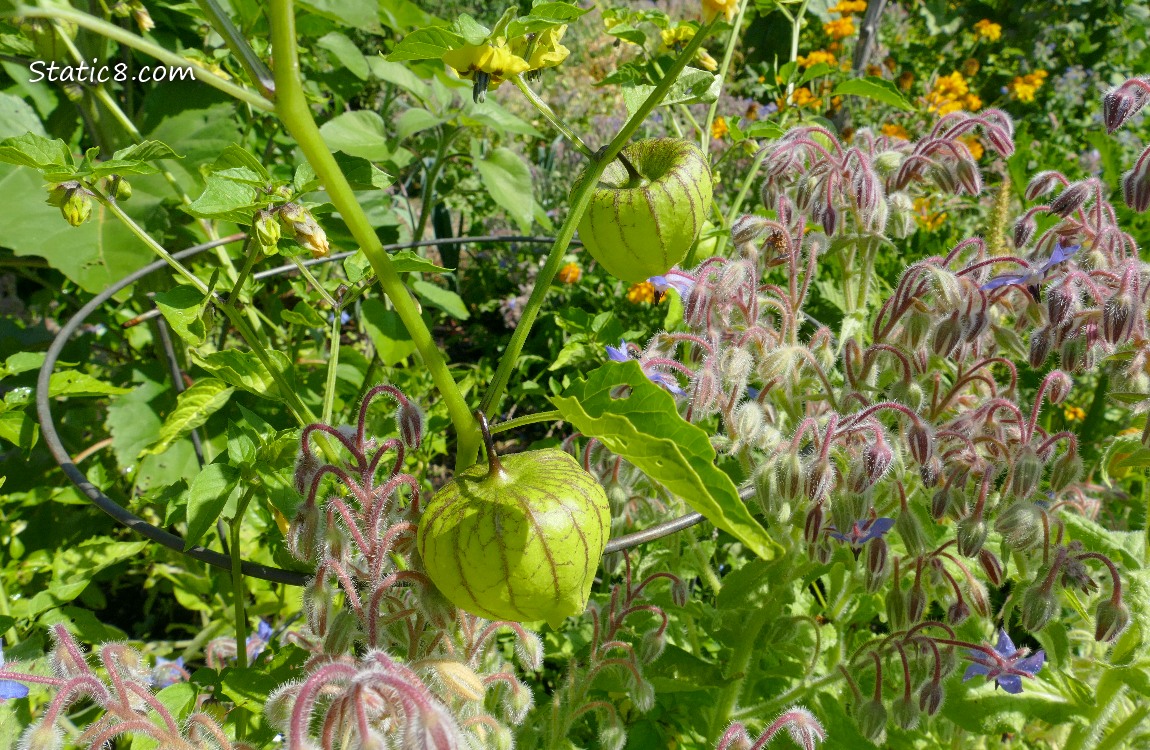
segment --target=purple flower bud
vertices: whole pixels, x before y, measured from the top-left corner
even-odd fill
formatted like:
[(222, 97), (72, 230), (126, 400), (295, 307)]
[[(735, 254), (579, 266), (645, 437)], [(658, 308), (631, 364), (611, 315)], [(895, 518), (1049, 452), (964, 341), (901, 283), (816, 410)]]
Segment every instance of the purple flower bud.
[(426, 422), (423, 412), (414, 402), (406, 399), (400, 399), (395, 418), (404, 447), (411, 449), (415, 449), (421, 444)]
[(1013, 154), (1015, 149), (1010, 130), (997, 127), (993, 127), (985, 130), (984, 135), (992, 149), (1001, 156), (1007, 158)]
[(1013, 234), (1014, 243), (1016, 248), (1022, 248), (1027, 245), (1037, 229), (1037, 223), (1033, 214), (1028, 212), (1015, 223)]
[(1096, 624), (1095, 637), (1096, 641), (1112, 642), (1123, 632), (1129, 623), (1131, 618), (1129, 610), (1122, 601), (1114, 602), (1109, 599), (1103, 599), (1098, 605), (1096, 612)]
[(289, 550), (298, 560), (307, 561), (313, 560), (318, 552), (317, 544), (320, 537), (321, 515), (317, 503), (306, 501), (297, 508), (296, 513), (289, 527), (289, 531), (286, 542)]
[(1123, 196), (1126, 203), (1131, 209), (1137, 212), (1145, 211), (1150, 205), (1150, 146), (1138, 158), (1133, 168), (1124, 174), (1122, 178)]
[(1042, 327), (1034, 330), (1031, 335), (1028, 361), (1031, 367), (1035, 369), (1041, 368), (1049, 356), (1052, 347), (1053, 339), (1052, 330), (1048, 327)]
[(916, 581), (914, 586), (910, 589), (907, 605), (907, 615), (910, 623), (915, 623), (920, 622), (925, 611), (927, 603), (927, 597), (920, 583)]
[(824, 513), (822, 504), (818, 503), (808, 513), (805, 520), (804, 529), (804, 540), (809, 544), (816, 544), (822, 535), (824, 520)]
[(868, 592), (875, 593), (881, 589), (887, 578), (889, 570), (889, 549), (886, 540), (880, 536), (872, 539), (867, 543), (866, 568), (867, 572), (866, 584)]
[(1080, 332), (1065, 338), (1060, 349), (1060, 362), (1062, 368), (1071, 372), (1082, 372), (1093, 368), (1095, 356), (1084, 332)]
[(1051, 202), (1049, 208), (1051, 212), (1065, 218), (1076, 211), (1084, 207), (1091, 196), (1091, 181), (1079, 181), (1070, 184)]
[(1067, 398), (1071, 391), (1073, 384), (1071, 377), (1066, 373), (1059, 370), (1054, 370), (1046, 377), (1047, 383), (1046, 395), (1049, 402), (1056, 405), (1062, 403)]
[(1103, 338), (1111, 344), (1119, 345), (1129, 340), (1133, 332), (1138, 316), (1138, 298), (1123, 289), (1111, 297), (1103, 306), (1102, 323), (1101, 327)]
[(1025, 190), (1024, 197), (1026, 201), (1033, 201), (1050, 192), (1060, 185), (1066, 184), (1066, 180), (1059, 172), (1051, 170), (1040, 172), (1032, 177)]
[(932, 717), (938, 714), (944, 701), (945, 694), (941, 684), (938, 682), (931, 680), (925, 683), (919, 693), (919, 707), (921, 711)]
[(984, 547), (979, 553), (978, 558), (979, 563), (991, 584), (996, 588), (1001, 586), (1003, 581), (1004, 571), (1001, 561), (994, 553)]
[(795, 451), (789, 451), (778, 459), (776, 470), (777, 487), (780, 495), (786, 502), (795, 503), (800, 498), (806, 484), (805, 472), (801, 460)]
[(834, 470), (829, 460), (816, 459), (808, 466), (805, 481), (805, 489), (808, 499), (819, 505), (829, 495), (835, 484), (835, 477)]
[(908, 553), (912, 556), (920, 555), (926, 552), (930, 543), (926, 536), (923, 526), (915, 513), (909, 509), (898, 513), (894, 528), (903, 543)]
[(881, 436), (865, 448), (863, 454), (864, 467), (869, 487), (881, 479), (889, 469), (894, 459), (894, 454), (889, 444)]
[(931, 499), (931, 515), (937, 521), (941, 521), (947, 514), (951, 506), (953, 492), (949, 483), (935, 491)]
[(938, 482), (941, 477), (942, 467), (941, 459), (937, 456), (931, 456), (928, 460), (919, 467), (919, 474), (924, 487), (929, 488), (934, 487)]
[(934, 439), (933, 428), (926, 422), (916, 417), (906, 426), (906, 441), (913, 459), (920, 464), (925, 464), (934, 453)]
[(1108, 133), (1112, 133), (1137, 113), (1146, 103), (1150, 94), (1150, 85), (1145, 78), (1131, 78), (1105, 95), (1103, 105), (1104, 120)]
[(940, 322), (936, 328), (932, 342), (932, 350), (936, 355), (944, 358), (950, 355), (962, 340), (963, 328), (958, 312), (954, 312)]
[(838, 213), (836, 209), (833, 205), (829, 203), (822, 207), (820, 214), (821, 222), (828, 237), (834, 237), (838, 222)]
[(1062, 564), (1060, 581), (1062, 586), (1066, 588), (1076, 589), (1087, 595), (1092, 594), (1100, 588), (1091, 575), (1089, 570), (1081, 559), (1069, 556)]
[(955, 176), (958, 183), (965, 192), (972, 196), (978, 196), (982, 191), (983, 185), (980, 171), (976, 163), (972, 160), (962, 159), (955, 164)]

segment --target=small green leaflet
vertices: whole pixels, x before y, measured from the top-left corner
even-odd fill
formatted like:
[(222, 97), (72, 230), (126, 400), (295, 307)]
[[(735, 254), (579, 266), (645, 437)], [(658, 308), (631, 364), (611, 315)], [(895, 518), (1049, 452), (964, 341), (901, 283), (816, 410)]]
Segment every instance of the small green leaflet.
[(878, 77), (869, 76), (864, 78), (853, 79), (841, 82), (832, 92), (832, 96), (851, 95), (872, 99), (898, 108), (905, 111), (914, 111), (914, 107), (905, 99), (894, 83)]

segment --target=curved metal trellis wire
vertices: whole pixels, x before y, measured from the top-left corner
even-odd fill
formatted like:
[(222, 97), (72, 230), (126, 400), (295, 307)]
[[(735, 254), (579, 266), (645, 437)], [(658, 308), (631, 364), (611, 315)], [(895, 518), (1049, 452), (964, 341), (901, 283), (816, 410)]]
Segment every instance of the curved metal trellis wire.
[[(49, 394), (50, 379), (63, 348), (88, 317), (119, 292), (143, 278), (170, 265), (164, 260), (158, 260), (124, 277), (93, 298), (62, 326), (49, 347), (37, 378), (36, 407), (44, 442), (67, 478), (96, 506), (118, 522), (150, 540), (214, 567), (230, 571), (233, 560), (228, 556), (199, 545), (186, 549), (182, 538), (153, 525), (118, 504), (90, 482), (77, 466), (63, 445), (53, 419)], [(700, 513), (691, 513), (639, 531), (612, 539), (607, 544), (605, 554), (619, 552), (678, 532), (704, 520)], [(481, 236), (472, 237), (442, 238), (384, 246), (389, 251), (433, 245), (476, 244), (499, 242), (514, 242), (549, 245), (555, 238), (523, 236)], [(290, 585), (304, 585), (308, 576), (298, 572), (244, 560), (240, 567), (244, 575)], [(243, 235), (235, 235), (172, 253), (174, 260), (182, 260), (207, 250), (243, 239)], [(261, 279), (297, 271), (296, 265), (285, 265), (253, 274), (254, 278)], [(306, 266), (345, 259), (355, 253), (341, 253), (324, 258), (305, 261)], [(154, 313), (139, 318), (153, 317)]]

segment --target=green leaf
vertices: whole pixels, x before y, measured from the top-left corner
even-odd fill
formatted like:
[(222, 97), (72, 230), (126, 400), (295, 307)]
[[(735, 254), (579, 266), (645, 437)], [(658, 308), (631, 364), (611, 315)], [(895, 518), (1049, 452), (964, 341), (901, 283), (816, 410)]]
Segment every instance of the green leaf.
[(382, 362), (390, 368), (407, 358), (416, 351), (415, 345), (397, 313), (387, 309), (378, 299), (370, 298), (362, 301), (361, 305), (362, 321), (371, 339)]
[(167, 450), (173, 442), (181, 438), (202, 425), (215, 413), (227, 403), (234, 389), (221, 380), (213, 378), (202, 378), (178, 396), (176, 408), (168, 415), (161, 427), (158, 440), (153, 444), (140, 452), (140, 457), (160, 454)]
[(463, 46), (465, 42), (462, 36), (448, 29), (435, 27), (429, 27), (414, 31), (404, 37), (393, 49), (387, 57), (388, 61), (395, 62), (409, 60), (438, 59), (450, 50)]
[(445, 273), (453, 270), (434, 264), (429, 260), (418, 255), (412, 250), (406, 249), (390, 254), (393, 267), (397, 273), (409, 272), (414, 273)]
[(504, 147), (499, 147), (488, 152), (485, 158), (473, 160), (483, 182), (494, 201), (507, 211), (523, 233), (529, 233), (532, 225), (534, 204), (531, 172), (529, 166), (514, 152)]
[(320, 131), (325, 143), (330, 149), (366, 159), (370, 161), (383, 161), (389, 159), (395, 151), (386, 142), (390, 134), (382, 118), (376, 112), (368, 110), (358, 110), (341, 114), (321, 126)]
[(914, 111), (914, 107), (906, 100), (894, 83), (878, 77), (868, 76), (868, 77), (844, 81), (837, 85), (831, 95), (833, 96), (852, 95), (872, 99), (906, 111)]
[(1141, 568), (1141, 560), (1144, 554), (1146, 539), (1144, 532), (1110, 530), (1085, 517), (1070, 512), (1060, 516), (1066, 524), (1066, 531), (1070, 539), (1081, 542), (1087, 550), (1104, 554), (1118, 565), (1120, 569), (1137, 570)]
[(316, 41), (317, 46), (330, 52), (348, 71), (361, 80), (366, 80), (370, 74), (370, 69), (363, 54), (351, 39), (339, 32), (330, 32)]
[(9, 93), (0, 93), (0, 140), (29, 133), (42, 136), (46, 135), (43, 125), (34, 108), (21, 98)]
[(126, 393), (129, 389), (123, 388), (105, 383), (92, 376), (76, 371), (54, 372), (49, 379), (49, 396), (53, 398), (62, 396), (73, 397), (102, 396)]
[(158, 438), (162, 422), (151, 403), (171, 388), (167, 383), (147, 379), (137, 371), (132, 382), (133, 388), (126, 393), (111, 399), (107, 409), (105, 426), (112, 438), (112, 450), (120, 468), (136, 466), (138, 453)]
[(300, 299), (291, 311), (282, 311), (281, 316), (284, 323), (299, 326), (305, 328), (318, 328), (322, 329), (327, 327), (327, 323), (318, 312), (305, 301)]
[(187, 527), (184, 550), (189, 549), (197, 544), (216, 521), (233, 495), (237, 498), (242, 491), (238, 484), (240, 477), (238, 469), (226, 464), (214, 463), (206, 466), (191, 482), (187, 507)]
[(9, 356), (0, 369), (0, 379), (25, 372), (38, 369), (41, 367), (45, 359), (45, 354), (42, 352), (18, 352)]
[(378, 0), (301, 0), (299, 4), (317, 14), (338, 22), (350, 28), (377, 32), (380, 28), (378, 20)]
[[(659, 106), (668, 106), (678, 104), (708, 103), (716, 100), (721, 89), (721, 79), (713, 73), (687, 66), (666, 93)], [(633, 115), (656, 87), (652, 85), (639, 84), (623, 87), (623, 98), (629, 114)]]
[(590, 11), (590, 8), (584, 9), (576, 5), (565, 2), (542, 2), (534, 6), (529, 14), (518, 18), (509, 23), (507, 29), (507, 37), (512, 38), (542, 31), (549, 27), (568, 23), (579, 18)]
[(397, 62), (392, 62), (380, 56), (371, 58), (367, 60), (372, 75), (382, 81), (400, 87), (421, 101), (426, 101), (430, 94), (428, 85), (421, 79), (407, 66)]
[(270, 181), (270, 175), (259, 159), (254, 155), (239, 145), (233, 144), (225, 148), (212, 164), (211, 172), (220, 172), (233, 169), (242, 169), (247, 170), (255, 174), (264, 182)]
[(156, 293), (155, 298), (156, 305), (173, 331), (184, 341), (195, 348), (206, 342), (211, 322), (205, 318), (207, 296), (191, 285), (178, 285), (169, 290)]
[(471, 316), (464, 302), (456, 293), (425, 281), (417, 280), (411, 283), (412, 290), (427, 304), (442, 310), (458, 320), (467, 320)]
[(70, 150), (65, 142), (59, 139), (51, 140), (33, 133), (27, 133), (22, 135), (0, 141), (0, 161), (18, 165), (31, 167), (40, 171), (50, 170), (72, 172), (75, 166)]
[(228, 221), (246, 226), (251, 224), (254, 213), (268, 204), (268, 200), (260, 198), (259, 192), (252, 186), (213, 173), (207, 177), (204, 190), (196, 200), (181, 208), (187, 213), (198, 218)]
[[(227, 383), (264, 398), (276, 398), (279, 390), (271, 373), (255, 353), (251, 351), (225, 350), (202, 357), (193, 352), (191, 356), (196, 363)], [(291, 371), (291, 361), (286, 354), (277, 350), (267, 350), (273, 366), (283, 375)]]
[(508, 111), (492, 98), (488, 98), (482, 105), (475, 104), (468, 98), (459, 119), (461, 124), (471, 127), (489, 128), (504, 134), (517, 134), (532, 137), (542, 137), (541, 132), (525, 121)]
[(403, 140), (416, 133), (435, 127), (441, 123), (441, 119), (432, 113), (422, 108), (409, 108), (397, 117), (394, 122), (397, 139)]
[(482, 44), (491, 34), (491, 29), (477, 22), (474, 18), (463, 12), (452, 25), (452, 29), (462, 37), (467, 44), (476, 45)]
[(0, 438), (9, 442), (24, 450), (29, 450), (34, 447), (38, 439), (39, 425), (33, 416), (20, 409), (0, 412)]
[[(588, 379), (574, 382), (563, 396), (550, 398), (565, 419), (586, 436), (599, 439), (607, 449), (621, 456), (701, 513), (715, 525), (731, 534), (763, 559), (772, 559), (776, 555), (775, 545), (744, 504), (732, 479), (715, 465), (715, 451), (706, 432), (682, 419), (676, 410), (673, 397), (646, 377), (637, 361), (608, 363), (589, 374)], [(629, 394), (619, 397), (612, 395), (621, 386), (629, 386)]]

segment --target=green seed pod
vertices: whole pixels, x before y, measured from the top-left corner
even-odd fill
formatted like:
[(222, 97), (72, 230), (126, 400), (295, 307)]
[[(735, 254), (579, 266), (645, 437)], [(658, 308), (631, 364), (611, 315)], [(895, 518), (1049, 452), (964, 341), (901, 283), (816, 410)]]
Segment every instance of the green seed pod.
[(436, 493), (424, 510), (416, 541), (428, 576), (454, 605), (488, 619), (518, 621), (545, 620), (555, 628), (567, 617), (584, 612), (609, 533), (610, 515), (606, 494), (595, 478), (568, 454), (554, 448), (497, 457), (487, 435), (489, 466), (475, 465), (461, 472)]
[[(591, 203), (579, 224), (579, 234), (585, 248), (608, 272), (627, 282), (639, 282), (663, 273), (683, 260), (699, 234), (712, 197), (712, 177), (706, 157), (698, 147), (685, 140), (658, 138), (635, 142), (623, 149), (621, 157), (608, 164), (595, 188)], [(585, 178), (581, 177), (575, 186), (577, 191)]]

